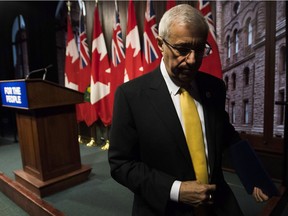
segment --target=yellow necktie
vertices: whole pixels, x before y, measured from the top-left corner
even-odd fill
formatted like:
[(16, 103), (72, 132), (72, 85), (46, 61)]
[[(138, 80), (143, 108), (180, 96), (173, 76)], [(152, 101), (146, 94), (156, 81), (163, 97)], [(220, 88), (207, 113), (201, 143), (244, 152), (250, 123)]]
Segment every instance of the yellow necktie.
[(190, 95), (185, 89), (181, 88), (180, 100), (180, 104), (184, 126), (186, 138), (189, 150), (197, 180), (203, 183), (208, 183), (208, 177), (207, 164), (206, 160), (204, 143), (202, 130), (199, 115), (197, 110), (196, 105), (193, 99)]

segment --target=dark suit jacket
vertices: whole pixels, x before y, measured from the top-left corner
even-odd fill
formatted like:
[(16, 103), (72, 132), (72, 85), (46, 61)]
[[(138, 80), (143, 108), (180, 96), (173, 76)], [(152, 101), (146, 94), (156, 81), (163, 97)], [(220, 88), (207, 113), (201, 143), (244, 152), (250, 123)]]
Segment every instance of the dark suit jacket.
[[(185, 181), (190, 180), (195, 180), (195, 175), (185, 138), (180, 122), (161, 72), (159, 69), (124, 84), (117, 89), (115, 96), (113, 119), (110, 134), (109, 160), (111, 168), (111, 174), (114, 179), (134, 192), (133, 215), (192, 215), (193, 208), (187, 205), (170, 201), (170, 189), (175, 180)], [(238, 134), (230, 123), (225, 108), (225, 86), (222, 80), (201, 72), (195, 77), (204, 113), (209, 159), (210, 173), (209, 182), (218, 185), (214, 197), (214, 204), (217, 215), (233, 216), (242, 214), (232, 192), (224, 180), (221, 167), (223, 149), (240, 140)]]

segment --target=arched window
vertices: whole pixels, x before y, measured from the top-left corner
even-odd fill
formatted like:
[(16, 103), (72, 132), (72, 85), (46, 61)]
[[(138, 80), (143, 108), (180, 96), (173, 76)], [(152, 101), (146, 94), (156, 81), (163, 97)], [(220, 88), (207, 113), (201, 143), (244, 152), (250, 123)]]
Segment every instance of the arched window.
[(230, 58), (231, 56), (231, 43), (230, 36), (227, 36), (227, 58)]
[(227, 91), (229, 87), (229, 80), (228, 76), (225, 76), (224, 81), (225, 81), (226, 89)]
[(280, 49), (279, 65), (279, 72), (281, 73), (285, 73), (286, 69), (286, 47), (284, 46), (283, 45)]
[(244, 70), (243, 79), (244, 77), (244, 85), (248, 86), (249, 84), (249, 79), (250, 69), (247, 67), (245, 67)]
[(27, 43), (27, 38), (25, 22), (22, 15), (20, 15), (15, 18), (12, 29), (12, 40), (13, 58), (13, 62), (15, 74), (15, 78), (24, 78), (29, 72), (28, 56)]
[(235, 106), (235, 102), (232, 102), (231, 105), (231, 122), (232, 124), (236, 122), (236, 113), (234, 112), (236, 112), (235, 108), (236, 110)]
[(244, 100), (243, 103), (243, 118), (244, 116), (243, 122), (244, 124), (248, 124), (249, 122), (249, 105), (248, 100)]
[[(280, 125), (284, 125), (285, 117), (285, 107), (282, 105), (280, 105), (279, 108), (278, 123)], [(278, 97), (279, 97), (279, 101), (283, 103), (285, 102), (285, 93), (283, 89), (281, 90), (280, 90), (278, 94), (279, 94)]]
[(248, 46), (252, 44), (253, 32), (253, 30), (251, 20), (249, 20), (248, 23), (247, 27), (248, 27), (247, 43)]
[(232, 87), (234, 91), (236, 88), (236, 75), (234, 72), (232, 75)]
[(237, 54), (239, 50), (239, 37), (238, 32), (236, 29), (234, 32), (234, 40), (235, 44), (234, 42), (235, 48), (234, 46), (235, 50), (235, 54)]
[(240, 7), (240, 1), (237, 1), (234, 5), (233, 10), (236, 15), (239, 13)]

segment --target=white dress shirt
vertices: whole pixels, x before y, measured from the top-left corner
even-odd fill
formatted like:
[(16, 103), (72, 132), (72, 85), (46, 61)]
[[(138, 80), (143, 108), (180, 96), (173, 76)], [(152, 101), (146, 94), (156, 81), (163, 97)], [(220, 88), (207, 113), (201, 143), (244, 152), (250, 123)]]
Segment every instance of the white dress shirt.
[[(175, 84), (171, 79), (170, 76), (169, 76), (162, 58), (160, 66), (160, 69), (165, 81), (169, 91), (171, 98), (173, 102), (180, 121), (184, 132), (185, 133), (180, 106), (180, 96), (179, 91), (180, 87)], [(198, 113), (200, 118), (203, 135), (204, 140), (206, 157), (208, 158), (207, 142), (205, 134), (205, 128), (204, 117), (203, 108), (201, 104), (198, 101), (194, 100), (197, 108)], [(172, 186), (171, 188), (170, 195), (171, 200), (178, 202), (180, 186), (181, 185), (181, 181), (175, 181)], [(209, 172), (209, 165), (208, 167), (208, 174)]]

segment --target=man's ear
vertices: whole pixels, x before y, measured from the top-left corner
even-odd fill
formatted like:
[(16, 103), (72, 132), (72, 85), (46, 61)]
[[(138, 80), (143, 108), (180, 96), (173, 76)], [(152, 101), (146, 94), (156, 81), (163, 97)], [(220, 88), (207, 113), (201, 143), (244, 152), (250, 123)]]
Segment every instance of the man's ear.
[(156, 37), (158, 47), (161, 52), (163, 52), (163, 41), (161, 37), (159, 36)]

